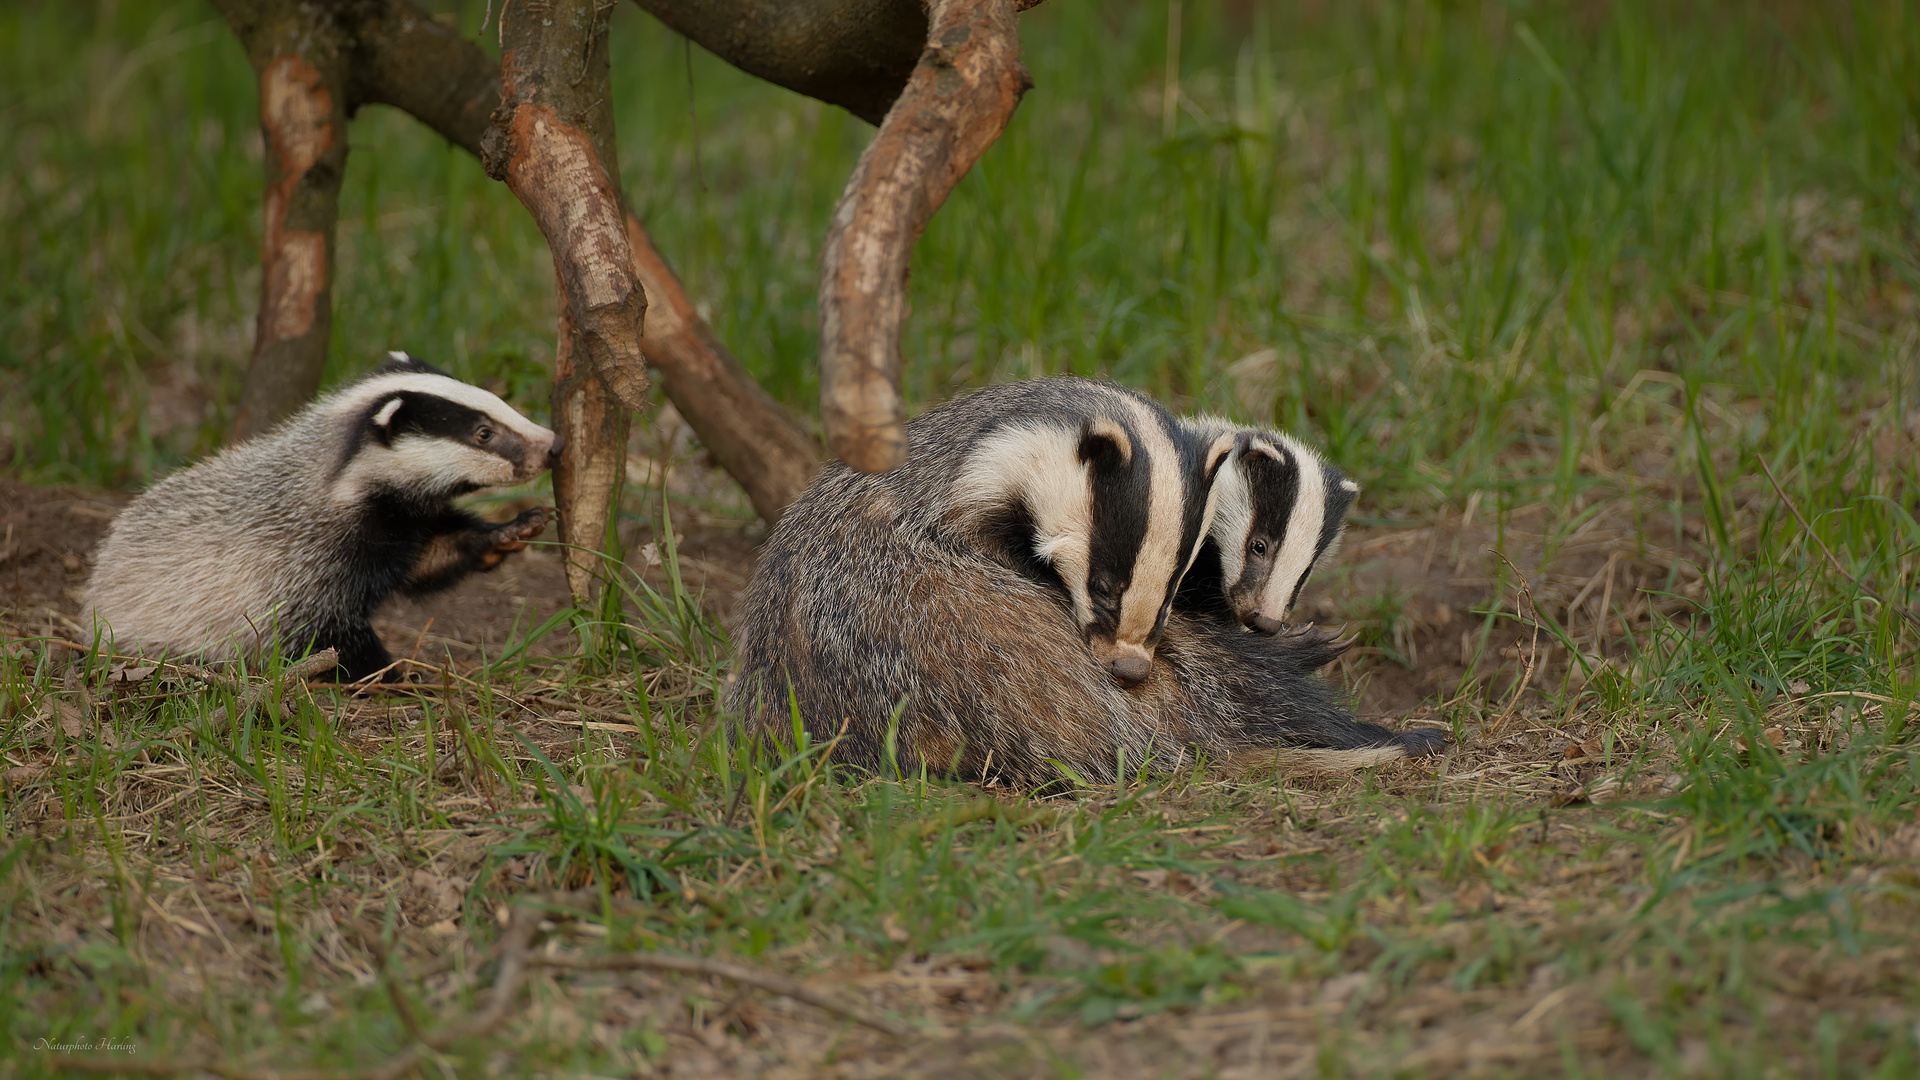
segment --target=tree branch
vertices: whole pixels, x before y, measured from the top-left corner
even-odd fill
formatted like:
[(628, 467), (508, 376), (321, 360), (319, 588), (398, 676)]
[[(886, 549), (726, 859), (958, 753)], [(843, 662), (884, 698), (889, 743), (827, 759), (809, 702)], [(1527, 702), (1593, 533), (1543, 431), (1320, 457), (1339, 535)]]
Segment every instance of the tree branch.
[(289, 0), (214, 0), (252, 61), (258, 78), (266, 176), (261, 295), (253, 354), (232, 428), (236, 441), (262, 432), (310, 400), (318, 388), (330, 338), (332, 281), (339, 197), (348, 147), (347, 36), (326, 7)]
[(900, 390), (900, 332), (906, 310), (906, 276), (913, 247), (926, 224), (965, 173), (1003, 131), (1031, 80), (1020, 60), (1014, 0), (933, 0), (927, 42), (910, 80), (859, 161), (838, 204), (822, 256), (820, 377), (822, 418), (832, 450), (853, 468), (870, 473), (895, 467), (906, 455), (905, 409)]
[(723, 469), (745, 489), (757, 514), (771, 525), (805, 489), (826, 453), (752, 378), (701, 317), (637, 217), (629, 214), (626, 225), (636, 268), (651, 301), (643, 345), (662, 375), (664, 391)]
[(634, 0), (663, 23), (739, 69), (780, 86), (843, 108), (878, 125), (908, 82), (927, 37), (927, 6), (915, 0)]
[[(649, 304), (640, 348), (660, 372), (663, 390), (718, 462), (744, 489), (757, 513), (771, 525), (808, 484), (825, 451), (761, 388), (715, 336), (635, 215), (625, 214), (625, 228), (636, 272)], [(360, 100), (388, 103), (409, 112), (453, 143), (480, 157), (491, 110), (500, 102), (500, 70), (475, 43), (444, 28), (408, 0), (369, 0), (357, 36), (362, 46), (356, 70)], [(576, 384), (566, 394), (581, 392)]]

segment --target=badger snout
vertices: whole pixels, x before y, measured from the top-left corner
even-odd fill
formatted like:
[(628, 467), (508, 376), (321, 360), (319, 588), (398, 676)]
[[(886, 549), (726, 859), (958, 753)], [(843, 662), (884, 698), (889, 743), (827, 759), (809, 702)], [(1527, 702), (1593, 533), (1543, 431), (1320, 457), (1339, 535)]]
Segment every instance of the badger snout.
[(1140, 644), (1132, 644), (1094, 635), (1089, 643), (1095, 657), (1115, 679), (1127, 685), (1135, 685), (1145, 680), (1151, 671), (1152, 653), (1150, 649)]
[(545, 458), (546, 468), (556, 467), (566, 446), (565, 434), (555, 433)]

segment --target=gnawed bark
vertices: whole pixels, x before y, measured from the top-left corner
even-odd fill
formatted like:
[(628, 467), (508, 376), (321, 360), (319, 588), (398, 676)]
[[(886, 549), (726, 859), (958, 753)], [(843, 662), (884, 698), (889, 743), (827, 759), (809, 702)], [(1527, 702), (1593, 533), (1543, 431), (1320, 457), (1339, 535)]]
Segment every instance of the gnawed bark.
[(309, 401), (317, 390), (327, 353), (331, 326), (331, 296), (339, 197), (347, 153), (349, 41), (326, 7), (287, 0), (249, 4), (236, 0), (215, 0), (246, 50), (258, 77), (266, 172), (262, 253), (262, 286), (253, 354), (231, 432), (235, 441), (260, 433)]
[(967, 170), (1001, 134), (1031, 80), (1020, 60), (1014, 0), (933, 0), (926, 46), (909, 82), (857, 164), (836, 209), (822, 257), (820, 378), (822, 418), (832, 451), (853, 468), (869, 472), (891, 469), (906, 457), (905, 410), (900, 390), (901, 356), (900, 333), (906, 310), (906, 277), (912, 250), (923, 228)]
[(648, 407), (646, 367), (640, 335), (647, 304), (627, 239), (625, 206), (619, 193), (608, 53), (608, 8), (593, 0), (505, 0), (499, 14), (504, 51), (501, 66), (502, 100), (482, 141), (482, 162), (490, 176), (505, 181), (538, 223), (552, 252), (562, 303), (553, 403), (555, 428), (568, 438), (554, 478), (570, 588), (578, 602), (590, 597), (589, 583), (603, 573), (597, 559), (623, 479), (628, 411)]
[(598, 553), (606, 549), (606, 531), (625, 476), (625, 459), (631, 416), (589, 365), (581, 360), (580, 338), (565, 289), (561, 289), (554, 377), (550, 400), (554, 429), (568, 440), (553, 470), (555, 501), (560, 513), (560, 537), (565, 545), (565, 566), (569, 589), (576, 602), (586, 602), (593, 594), (593, 584), (606, 578), (608, 566)]
[(699, 314), (636, 216), (628, 215), (627, 228), (636, 267), (650, 300), (643, 347), (662, 375), (664, 391), (717, 461), (744, 489), (760, 517), (771, 525), (806, 487), (824, 456), (823, 449), (754, 381)]
[(647, 300), (634, 268), (625, 228), (625, 211), (618, 184), (607, 45), (609, 9), (591, 0), (506, 0), (500, 12), (503, 42), (502, 101), (482, 142), (482, 162), (490, 177), (505, 181), (530, 212), (546, 237), (571, 308), (578, 342), (593, 369), (622, 403), (634, 411), (648, 407), (646, 364), (640, 341)]

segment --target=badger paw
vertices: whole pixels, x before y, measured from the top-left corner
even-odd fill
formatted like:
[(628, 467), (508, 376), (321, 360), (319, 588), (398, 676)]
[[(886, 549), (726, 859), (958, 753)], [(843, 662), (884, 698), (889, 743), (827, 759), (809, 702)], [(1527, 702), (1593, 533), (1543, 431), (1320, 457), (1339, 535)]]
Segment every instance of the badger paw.
[(535, 508), (523, 512), (514, 519), (496, 526), (491, 533), (492, 548), (482, 556), (479, 568), (484, 571), (493, 569), (510, 554), (525, 549), (530, 541), (543, 533), (549, 521), (557, 519), (557, 511), (551, 508)]
[(550, 521), (557, 518), (557, 511), (550, 508), (535, 508), (523, 512), (514, 519), (497, 527), (494, 531), (495, 552), (509, 553), (525, 549), (529, 541), (541, 535)]

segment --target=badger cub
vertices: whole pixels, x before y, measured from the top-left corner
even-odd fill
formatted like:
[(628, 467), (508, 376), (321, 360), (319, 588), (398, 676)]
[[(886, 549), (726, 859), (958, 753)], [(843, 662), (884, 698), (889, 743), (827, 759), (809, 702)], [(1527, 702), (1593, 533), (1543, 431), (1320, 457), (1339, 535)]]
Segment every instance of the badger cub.
[(1348, 514), (1360, 487), (1302, 443), (1280, 432), (1238, 428), (1213, 416), (1182, 420), (1194, 438), (1213, 439), (1229, 433), (1235, 442), (1215, 484), (1216, 510), (1207, 536), (1176, 599), (1179, 610), (1226, 617), (1255, 631), (1270, 634), (1281, 631), (1313, 569), (1336, 549)]
[(370, 617), (392, 594), (423, 595), (447, 589), (472, 572), (490, 570), (542, 532), (553, 512), (534, 508), (505, 523), (491, 523), (453, 505), (453, 498), (482, 488), (531, 480), (552, 465), (562, 440), (485, 390), (463, 383), (399, 351), (385, 367), (305, 408), (272, 431), (164, 479), (119, 513), (95, 554), (86, 612), (103, 642), (117, 649), (221, 659), (256, 659), (276, 649), (298, 654), (333, 646), (341, 655), (336, 677), (358, 680), (390, 666), (392, 658), (370, 626)]

